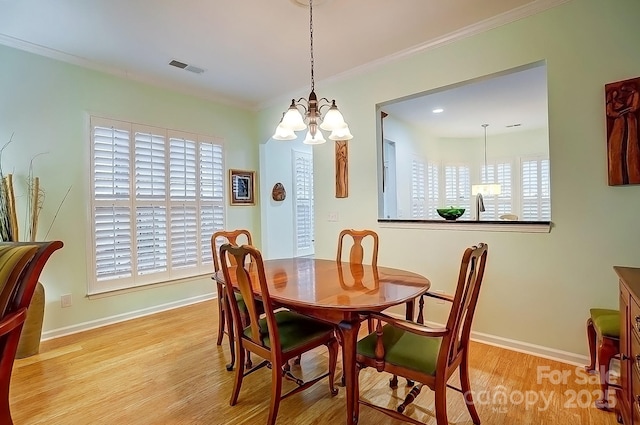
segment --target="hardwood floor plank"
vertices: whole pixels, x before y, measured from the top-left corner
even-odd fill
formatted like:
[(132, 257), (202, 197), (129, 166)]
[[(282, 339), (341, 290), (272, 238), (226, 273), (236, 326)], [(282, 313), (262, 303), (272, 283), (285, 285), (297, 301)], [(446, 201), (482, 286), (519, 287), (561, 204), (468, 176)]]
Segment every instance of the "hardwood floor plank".
[[(231, 407), (228, 402), (235, 373), (225, 370), (229, 356), (227, 339), (220, 348), (215, 343), (218, 320), (214, 300), (44, 342), (38, 355), (16, 361), (11, 384), (11, 406), (15, 425), (196, 425), (252, 425), (266, 423), (270, 393), (270, 371), (265, 368), (245, 378), (237, 406)], [(573, 366), (473, 342), (470, 363), (472, 387), (476, 393), (476, 405), (484, 425), (514, 424), (613, 425), (617, 423), (614, 414), (600, 411), (594, 407), (597, 378), (582, 374)], [(345, 401), (342, 389), (336, 397), (331, 397), (326, 380), (281, 402), (278, 424), (299, 425), (344, 424)], [(368, 369), (361, 371), (361, 395), (370, 401), (394, 407), (401, 403), (409, 389), (401, 382), (397, 390), (388, 389), (388, 375)], [(327, 367), (326, 349), (321, 348), (303, 356), (302, 364), (293, 368), (295, 374), (310, 377)], [(459, 425), (472, 425), (462, 395), (450, 389), (447, 394), (449, 423)], [(425, 388), (415, 403), (407, 407), (407, 412), (419, 419), (435, 425), (433, 393)], [(402, 424), (372, 409), (360, 406), (360, 424)], [(449, 383), (460, 386), (455, 375)], [(284, 391), (294, 385), (285, 380)], [(507, 402), (501, 403), (500, 394), (507, 396)]]

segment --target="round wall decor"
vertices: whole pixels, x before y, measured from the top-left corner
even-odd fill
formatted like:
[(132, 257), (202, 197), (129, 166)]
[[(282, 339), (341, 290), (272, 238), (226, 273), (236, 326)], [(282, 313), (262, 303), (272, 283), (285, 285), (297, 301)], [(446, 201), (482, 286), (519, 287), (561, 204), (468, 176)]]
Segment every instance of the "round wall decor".
[(278, 182), (274, 186), (272, 190), (272, 199), (275, 201), (283, 201), (286, 197), (286, 191), (282, 183)]

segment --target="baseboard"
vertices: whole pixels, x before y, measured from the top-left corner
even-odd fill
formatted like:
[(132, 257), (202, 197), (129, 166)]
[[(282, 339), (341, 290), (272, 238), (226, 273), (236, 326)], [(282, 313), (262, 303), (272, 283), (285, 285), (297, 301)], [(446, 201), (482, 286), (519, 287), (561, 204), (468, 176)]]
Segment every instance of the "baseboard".
[(125, 321), (150, 315), (157, 313), (174, 309), (210, 300), (216, 297), (215, 293), (210, 293), (155, 306), (95, 320), (89, 321), (66, 327), (51, 330), (43, 332), (41, 340), (44, 341), (93, 329)]
[(471, 336), (471, 340), (477, 342), (531, 355), (564, 363), (576, 366), (582, 366), (587, 365), (589, 361), (587, 356), (538, 345), (520, 341), (472, 331)]
[[(56, 338), (113, 324), (141, 317), (210, 300), (216, 297), (215, 293), (211, 293), (156, 306), (86, 322), (75, 325), (43, 332), (42, 341)], [(471, 340), (477, 342), (495, 346), (506, 349), (577, 366), (582, 366), (589, 363), (587, 356), (520, 341), (479, 332), (472, 331)], [(442, 327), (442, 324), (427, 321), (427, 325), (435, 327)], [(390, 315), (403, 320), (403, 315), (392, 313)]]

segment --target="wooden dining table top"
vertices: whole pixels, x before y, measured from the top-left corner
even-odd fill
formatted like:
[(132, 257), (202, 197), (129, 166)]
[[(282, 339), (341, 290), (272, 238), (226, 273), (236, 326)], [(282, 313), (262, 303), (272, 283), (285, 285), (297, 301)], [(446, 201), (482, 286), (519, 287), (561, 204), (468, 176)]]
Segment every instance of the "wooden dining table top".
[[(356, 349), (359, 328), (364, 314), (371, 312), (379, 312), (391, 306), (406, 303), (406, 313), (408, 320), (413, 317), (415, 299), (429, 290), (431, 282), (423, 276), (413, 272), (393, 268), (367, 265), (361, 265), (330, 260), (300, 257), (295, 258), (268, 260), (263, 262), (269, 294), (276, 305), (292, 309), (298, 312), (336, 325), (341, 335), (343, 369), (346, 397), (346, 425), (353, 425), (357, 423), (356, 409), (358, 401), (356, 363)], [(255, 296), (260, 297), (260, 287), (255, 264), (250, 264), (248, 268)], [(213, 277), (221, 283), (225, 284), (223, 273), (219, 271)], [(235, 273), (230, 273), (231, 279), (235, 278)]]
[[(354, 264), (332, 260), (299, 257), (294, 258), (267, 260), (263, 262), (270, 295), (274, 301), (290, 306), (307, 307), (312, 306), (316, 309), (351, 311), (364, 311), (369, 310), (380, 311), (391, 306), (407, 302), (426, 292), (430, 286), (429, 280), (419, 274), (408, 271), (386, 267)], [(256, 268), (249, 266), (255, 293), (259, 295), (260, 291)], [(223, 275), (220, 270), (213, 278), (225, 284)]]

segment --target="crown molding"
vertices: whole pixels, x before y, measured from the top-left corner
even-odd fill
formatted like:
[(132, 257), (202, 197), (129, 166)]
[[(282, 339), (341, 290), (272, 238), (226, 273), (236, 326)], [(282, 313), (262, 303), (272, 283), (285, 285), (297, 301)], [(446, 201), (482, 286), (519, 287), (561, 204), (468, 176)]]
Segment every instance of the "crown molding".
[[(367, 63), (344, 72), (322, 80), (321, 83), (333, 83), (364, 74), (384, 65), (399, 61), (426, 51), (431, 50), (456, 41), (476, 35), (537, 14), (547, 10), (571, 1), (572, 0), (538, 0), (507, 12), (495, 16), (444, 35), (424, 42), (420, 44), (373, 61)], [(259, 109), (263, 109), (271, 106), (275, 106), (276, 101), (272, 99), (259, 105)], [(304, 92), (303, 88), (294, 93)], [(279, 101), (286, 96), (284, 96), (277, 101)]]
[(29, 42), (0, 33), (0, 44), (20, 50), (96, 71), (102, 72), (125, 79), (151, 85), (157, 87), (174, 91), (206, 100), (250, 110), (256, 110), (256, 103), (245, 102), (218, 95), (199, 89), (177, 85), (176, 83), (135, 73), (95, 62), (86, 58), (74, 55), (68, 53)]

